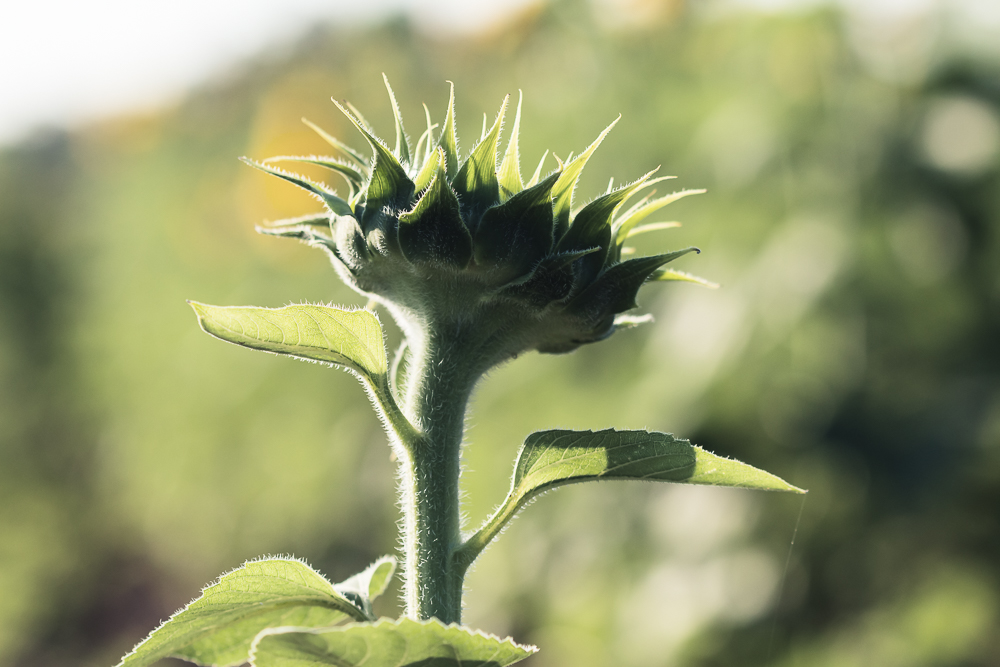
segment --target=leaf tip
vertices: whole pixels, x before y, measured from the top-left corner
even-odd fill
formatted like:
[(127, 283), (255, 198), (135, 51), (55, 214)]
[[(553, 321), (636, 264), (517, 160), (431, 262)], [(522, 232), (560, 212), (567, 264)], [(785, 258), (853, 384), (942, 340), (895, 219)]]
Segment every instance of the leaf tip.
[(195, 313), (201, 318), (205, 315), (209, 306), (205, 304), (192, 300), (186, 300), (186, 303), (191, 306)]

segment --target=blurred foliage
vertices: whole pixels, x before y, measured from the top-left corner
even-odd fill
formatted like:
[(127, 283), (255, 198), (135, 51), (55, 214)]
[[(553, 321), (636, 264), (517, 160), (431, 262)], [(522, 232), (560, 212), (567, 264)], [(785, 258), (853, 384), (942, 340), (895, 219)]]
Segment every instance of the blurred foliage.
[[(388, 73), (406, 117), (419, 119), (422, 100), (443, 117), (448, 78), (457, 84), (460, 139), (467, 148), (506, 93), (524, 89), (523, 170), (529, 173), (543, 150), (580, 151), (619, 112), (625, 116), (595, 157), (581, 183), (581, 201), (662, 163), (680, 187), (707, 187), (710, 193), (674, 204), (669, 214), (685, 227), (640, 238), (645, 252), (696, 244), (706, 252), (677, 264), (723, 284), (716, 292), (678, 284), (648, 286), (639, 304), (658, 321), (566, 356), (529, 356), (498, 370), (478, 391), (466, 454), (469, 526), (481, 521), (506, 492), (514, 453), (528, 432), (546, 428), (650, 428), (671, 431), (719, 454), (734, 456), (812, 490), (806, 500), (730, 490), (615, 483), (561, 489), (528, 508), (469, 576), (468, 624), (542, 646), (534, 665), (996, 665), (1000, 641), (1000, 63), (919, 38), (924, 50), (896, 61), (868, 47), (887, 44), (833, 10), (765, 16), (660, 2), (588, 5), (557, 1), (472, 39), (421, 34), (402, 20), (364, 29), (317, 29), (289, 53), (267, 56), (161, 113), (110, 120), (71, 134), (46, 133), (0, 153), (0, 662), (15, 665), (108, 665), (221, 572), (263, 553), (295, 553), (337, 581), (394, 547), (393, 466), (379, 426), (349, 375), (218, 344), (200, 333), (184, 300), (276, 306), (300, 300), (358, 304), (317, 252), (253, 233), (254, 223), (312, 211), (308, 196), (239, 164), (235, 158), (325, 150), (300, 117), (358, 143), (328, 97), (350, 98), (385, 135), (393, 125), (379, 74)], [(395, 614), (391, 593), (380, 601), (382, 613)]]

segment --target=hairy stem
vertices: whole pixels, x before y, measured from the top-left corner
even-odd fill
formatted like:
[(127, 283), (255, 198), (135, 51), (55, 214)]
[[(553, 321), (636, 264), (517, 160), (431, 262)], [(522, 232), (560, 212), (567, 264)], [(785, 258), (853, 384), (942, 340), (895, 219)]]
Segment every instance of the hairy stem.
[(453, 553), (461, 543), (459, 479), (460, 475), (460, 457), (466, 407), (474, 384), (479, 376), (469, 358), (460, 330), (441, 331), (432, 329), (423, 341), (410, 341), (412, 356), (405, 407), (406, 414), (423, 434), (407, 450), (401, 460), (400, 492), (404, 515), (404, 593), (407, 615), (416, 619), (437, 618), (445, 623), (460, 622), (464, 569), (454, 567)]

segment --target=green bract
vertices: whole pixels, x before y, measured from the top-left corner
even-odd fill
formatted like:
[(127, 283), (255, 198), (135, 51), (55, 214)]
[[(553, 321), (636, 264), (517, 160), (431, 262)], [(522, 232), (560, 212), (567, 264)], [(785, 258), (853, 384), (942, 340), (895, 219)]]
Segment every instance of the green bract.
[[(325, 203), (326, 211), (260, 229), (267, 234), (295, 237), (327, 251), (343, 279), (357, 291), (384, 304), (405, 329), (411, 344), (433, 332), (462, 330), (462, 340), (480, 372), (524, 351), (565, 352), (609, 336), (617, 329), (616, 316), (634, 307), (638, 288), (665, 264), (697, 248), (622, 261), (623, 243), (641, 221), (666, 204), (695, 191), (645, 199), (622, 213), (625, 200), (665, 178), (652, 178), (652, 171), (633, 183), (609, 191), (573, 212), (574, 189), (585, 165), (611, 126), (582, 153), (543, 178), (537, 174), (525, 185), (518, 164), (519, 106), (503, 160), (496, 166), (507, 99), (492, 125), (462, 162), (458, 157), (454, 118), (454, 89), (440, 137), (430, 124), (411, 151), (394, 98), (397, 143), (390, 150), (354, 112), (336, 103), (367, 141), (374, 155), (370, 163), (326, 133), (322, 133), (344, 157), (281, 157), (250, 164), (305, 188)], [(273, 167), (277, 161), (300, 161), (327, 167), (348, 182), (348, 198), (339, 198), (331, 188)]]

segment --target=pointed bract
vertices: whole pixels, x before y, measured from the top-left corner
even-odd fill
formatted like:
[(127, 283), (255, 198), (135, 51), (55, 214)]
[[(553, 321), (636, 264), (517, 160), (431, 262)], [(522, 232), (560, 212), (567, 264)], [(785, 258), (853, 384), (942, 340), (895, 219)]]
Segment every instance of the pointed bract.
[(354, 196), (355, 191), (361, 190), (368, 177), (352, 164), (333, 157), (321, 156), (278, 156), (265, 159), (262, 163), (275, 162), (298, 162), (320, 166), (340, 174), (348, 183), (350, 190), (350, 197)]
[(392, 210), (407, 206), (416, 188), (395, 156), (379, 139), (372, 135), (363, 122), (334, 99), (334, 104), (351, 120), (368, 141), (375, 155), (370, 179), (365, 194), (365, 205), (360, 221), (366, 234), (372, 229), (379, 216), (384, 215), (386, 207)]
[[(550, 151), (546, 148), (532, 176), (525, 185), (525, 187), (531, 187), (535, 185), (539, 182), (544, 163)], [(560, 170), (562, 169), (562, 165), (560, 163)]]
[(673, 269), (659, 269), (650, 276), (650, 281), (677, 281), (688, 282), (701, 285), (708, 288), (713, 289), (719, 288), (719, 284), (691, 274), (689, 273)]
[(696, 248), (690, 247), (685, 249), (669, 253), (633, 259), (614, 265), (601, 274), (597, 279), (570, 302), (569, 307), (576, 310), (594, 312), (598, 310), (617, 314), (636, 307), (635, 298), (640, 287), (657, 268), (691, 252), (701, 252)]
[(426, 165), (427, 161), (430, 160), (436, 148), (433, 142), (433, 130), (439, 126), (432, 123), (428, 107), (424, 103), (423, 108), (425, 112), (427, 128), (420, 136), (414, 150), (414, 168), (420, 165)]
[(519, 130), (523, 95), (519, 92), (519, 99), (511, 134), (506, 151), (497, 175), (502, 200), (506, 200), (524, 189), (524, 184), (520, 173), (519, 154)]
[(656, 170), (648, 173), (634, 183), (597, 198), (582, 209), (575, 217), (570, 227), (557, 245), (557, 251), (564, 252), (596, 247), (601, 251), (588, 257), (584, 264), (586, 268), (583, 280), (589, 281), (595, 276), (607, 259), (612, 235), (611, 224), (613, 216), (627, 199), (643, 187), (645, 183)]
[(349, 203), (339, 197), (331, 190), (302, 176), (295, 174), (242, 157), (242, 161), (250, 166), (290, 182), (308, 191), (319, 199), (334, 213), (338, 215), (355, 215)]
[(496, 172), (496, 160), (500, 131), (509, 96), (505, 98), (492, 128), (473, 149), (471, 153), (454, 178), (452, 184), (462, 204), (464, 218), (471, 229), (475, 230), (479, 220), (485, 210), (499, 201), (499, 188)]
[(652, 200), (630, 209), (622, 216), (614, 221), (613, 228), (617, 244), (621, 245), (634, 227), (654, 213), (667, 205), (687, 196), (705, 193), (705, 189), (690, 189), (669, 194)]
[(450, 82), (450, 93), (446, 117), (438, 144), (444, 150), (446, 158), (446, 172), (450, 182), (458, 172), (459, 166), (457, 134), (456, 135), (455, 102), (455, 97), (454, 84)]
[(325, 213), (317, 213), (271, 222), (263, 226), (258, 226), (257, 230), (261, 233), (277, 236), (289, 236), (288, 231), (307, 229), (313, 232), (331, 235), (330, 216)]
[(438, 171), (427, 189), (412, 211), (400, 215), (398, 231), (400, 246), (405, 257), (412, 263), (425, 262), (451, 266), (457, 269), (466, 268), (472, 256), (472, 238), (461, 217), (457, 198), (447, 182), (447, 176), (440, 161)]
[(574, 263), (598, 249), (594, 249), (549, 255), (540, 261), (526, 279), (509, 284), (499, 291), (497, 295), (525, 302), (536, 308), (543, 308), (554, 302), (562, 301), (570, 294), (575, 282)]
[(667, 222), (651, 223), (635, 227), (626, 234), (626, 238), (630, 238), (651, 232), (680, 227), (682, 223), (675, 221), (671, 221)]
[(561, 235), (569, 226), (574, 190), (580, 175), (588, 160), (620, 118), (620, 116), (611, 123), (586, 150), (573, 160), (568, 159), (562, 175), (553, 189), (554, 207), (554, 213), (556, 220), (557, 235)]
[(557, 172), (532, 188), (519, 192), (504, 203), (487, 210), (476, 230), (474, 249), (475, 262), (479, 267), (499, 272), (498, 279), (505, 283), (513, 278), (527, 273), (534, 265), (551, 251), (554, 241), (551, 190), (558, 176)]
[(374, 133), (372, 124), (366, 119), (359, 109), (358, 109), (349, 101), (345, 100), (344, 105), (363, 126), (371, 132)]
[(438, 171), (439, 166), (444, 167), (446, 160), (443, 149), (437, 148), (424, 163), (421, 169), (416, 176), (414, 182), (416, 192), (422, 192), (430, 183)]
[(407, 165), (411, 164), (411, 159), (408, 141), (403, 126), (401, 114), (394, 94), (388, 80), (387, 76), (383, 72), (383, 79), (390, 98), (394, 116), (396, 136), (394, 153), (402, 163)]
[(343, 152), (353, 162), (359, 167), (367, 172), (368, 166), (368, 160), (360, 153), (307, 119), (302, 117), (302, 122), (311, 128), (332, 146)]

